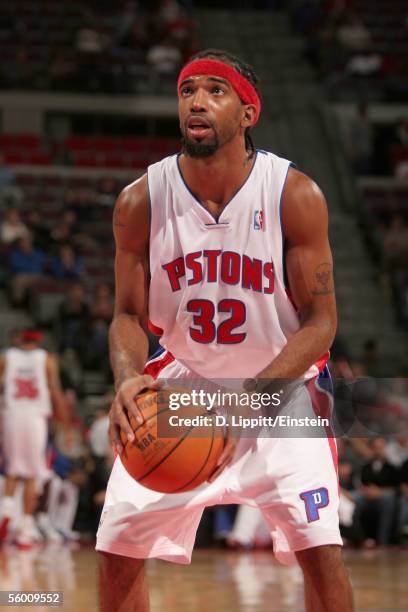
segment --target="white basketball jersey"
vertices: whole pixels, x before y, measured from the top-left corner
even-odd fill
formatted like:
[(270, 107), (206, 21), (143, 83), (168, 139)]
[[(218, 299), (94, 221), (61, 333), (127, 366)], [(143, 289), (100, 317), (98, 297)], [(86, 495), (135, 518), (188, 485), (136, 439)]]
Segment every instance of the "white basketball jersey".
[[(280, 215), (281, 197), (290, 164), (287, 160), (265, 151), (257, 151), (255, 163), (246, 181), (225, 207), (217, 220), (191, 193), (181, 174), (178, 155), (166, 158), (148, 168), (148, 179), (151, 207), (149, 316), (152, 328), (162, 330), (161, 343), (178, 361), (204, 378), (246, 378), (255, 376), (279, 354), (291, 336), (299, 329), (299, 318), (287, 292), (284, 271), (284, 243)], [(316, 376), (321, 365), (328, 361), (326, 356), (305, 373), (305, 378)]]
[(51, 403), (46, 374), (46, 362), (47, 352), (42, 349), (27, 350), (15, 348), (10, 348), (5, 353), (5, 368), (4, 381), (5, 411), (23, 411), (31, 414), (33, 413), (48, 416), (51, 412)]

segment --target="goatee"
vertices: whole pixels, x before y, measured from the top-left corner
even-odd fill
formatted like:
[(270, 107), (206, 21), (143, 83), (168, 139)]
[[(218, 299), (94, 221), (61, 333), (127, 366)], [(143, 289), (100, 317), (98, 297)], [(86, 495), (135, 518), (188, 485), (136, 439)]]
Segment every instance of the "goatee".
[(195, 158), (206, 158), (211, 156), (215, 154), (219, 147), (219, 142), (217, 136), (209, 143), (202, 143), (196, 142), (189, 140), (184, 137), (182, 139), (182, 144), (183, 152), (188, 156)]

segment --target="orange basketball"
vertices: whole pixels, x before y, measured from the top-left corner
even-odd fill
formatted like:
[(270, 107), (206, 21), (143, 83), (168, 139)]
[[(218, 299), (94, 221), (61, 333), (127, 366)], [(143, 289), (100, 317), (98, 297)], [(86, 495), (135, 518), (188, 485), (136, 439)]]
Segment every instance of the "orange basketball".
[(125, 434), (121, 433), (124, 449), (120, 456), (121, 461), (130, 475), (143, 486), (156, 491), (166, 493), (177, 493), (191, 490), (206, 481), (214, 471), (219, 457), (224, 447), (224, 431), (221, 425), (217, 426), (215, 415), (207, 411), (204, 407), (185, 406), (173, 411), (169, 407), (169, 392), (161, 390), (157, 392), (150, 390), (135, 398), (136, 403), (144, 418), (143, 424), (138, 424), (132, 415), (129, 422), (135, 434), (135, 442), (129, 442)]

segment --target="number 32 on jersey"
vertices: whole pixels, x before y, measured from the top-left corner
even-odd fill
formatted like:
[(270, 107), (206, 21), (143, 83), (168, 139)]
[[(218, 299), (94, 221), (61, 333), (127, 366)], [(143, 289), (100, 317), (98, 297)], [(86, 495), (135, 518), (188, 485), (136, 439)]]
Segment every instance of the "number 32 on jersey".
[[(246, 319), (246, 308), (244, 303), (238, 300), (232, 299), (224, 299), (215, 304), (211, 301), (206, 299), (192, 299), (187, 304), (187, 311), (193, 314), (193, 326), (190, 327), (190, 336), (194, 341), (205, 344), (215, 342), (219, 344), (237, 344), (243, 342), (246, 336), (246, 332), (234, 332), (234, 330), (242, 325)], [(229, 313), (230, 315), (216, 327), (214, 323), (214, 319), (216, 312), (221, 313)]]

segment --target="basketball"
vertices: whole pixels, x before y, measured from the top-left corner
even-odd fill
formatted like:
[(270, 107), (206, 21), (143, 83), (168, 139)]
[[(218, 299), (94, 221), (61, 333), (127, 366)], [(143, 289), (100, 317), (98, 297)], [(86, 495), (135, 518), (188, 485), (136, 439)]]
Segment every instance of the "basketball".
[[(148, 391), (134, 399), (145, 420), (140, 424), (130, 415), (130, 423), (135, 435), (135, 440), (130, 443), (122, 432), (124, 449), (120, 456), (121, 461), (130, 475), (143, 486), (161, 493), (181, 493), (195, 488), (207, 480), (214, 471), (224, 446), (223, 427), (217, 427), (213, 412), (209, 413), (204, 407), (190, 406), (182, 406), (174, 412), (169, 407), (169, 391)], [(170, 425), (170, 419), (178, 423), (174, 427)]]

